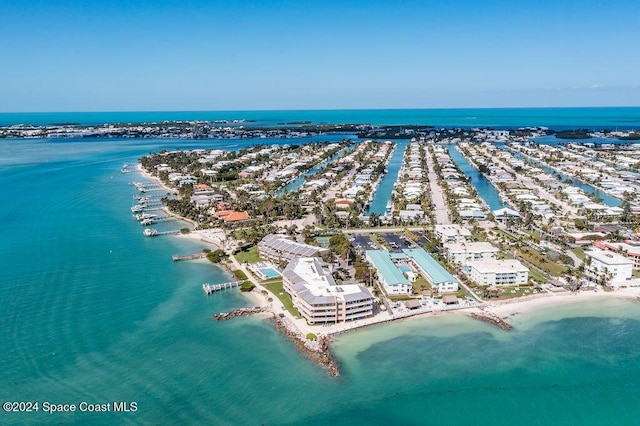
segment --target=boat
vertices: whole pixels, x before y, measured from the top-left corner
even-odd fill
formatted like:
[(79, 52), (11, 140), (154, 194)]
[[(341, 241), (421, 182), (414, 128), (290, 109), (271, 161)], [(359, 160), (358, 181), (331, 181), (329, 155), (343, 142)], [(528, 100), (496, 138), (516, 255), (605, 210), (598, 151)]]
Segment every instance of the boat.
[(385, 211), (385, 215), (390, 215), (392, 210), (392, 204), (390, 200), (386, 205)]
[(142, 226), (151, 225), (155, 223), (156, 222), (152, 219), (145, 219), (140, 222), (140, 223)]
[(131, 212), (134, 213), (139, 213), (143, 211), (145, 207), (145, 206), (142, 205), (140, 204), (131, 207)]
[(148, 228), (146, 228), (143, 232), (144, 235), (148, 237), (152, 237), (157, 235), (158, 233), (158, 231), (154, 229)]
[(147, 213), (143, 213), (141, 214), (137, 214), (134, 216), (136, 220), (141, 221), (149, 219), (153, 219), (158, 217), (159, 216)]

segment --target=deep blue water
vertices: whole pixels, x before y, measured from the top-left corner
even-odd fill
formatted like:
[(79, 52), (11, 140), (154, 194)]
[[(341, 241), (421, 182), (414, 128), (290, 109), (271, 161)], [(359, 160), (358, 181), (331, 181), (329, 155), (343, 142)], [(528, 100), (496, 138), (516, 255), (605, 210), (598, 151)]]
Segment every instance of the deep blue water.
[(640, 129), (640, 107), (591, 107), (589, 108), (483, 108), (461, 109), (394, 109), (364, 110), (316, 110), (284, 111), (224, 111), (132, 112), (73, 112), (51, 113), (0, 113), (0, 125), (33, 124), (41, 125), (69, 122), (87, 124), (157, 122), (168, 120), (234, 120), (243, 119), (255, 121), (244, 125), (259, 125), (272, 126), (288, 122), (310, 121), (314, 123), (361, 123), (398, 125), (409, 124), (432, 125), (438, 127), (484, 127), (507, 128), (526, 126), (544, 126), (560, 130), (580, 128), (599, 129), (605, 128), (622, 130), (632, 128)]
[[(1, 424), (350, 424), (545, 425), (549, 424), (634, 425), (640, 417), (639, 387), (640, 376), (640, 310), (637, 302), (609, 299), (533, 311), (510, 318), (516, 329), (508, 333), (461, 315), (443, 315), (376, 326), (338, 337), (333, 346), (343, 374), (333, 379), (303, 356), (265, 320), (258, 318), (241, 318), (221, 324), (210, 320), (212, 314), (250, 304), (237, 290), (204, 297), (200, 284), (228, 280), (228, 274), (205, 262), (172, 262), (171, 255), (201, 251), (203, 244), (175, 237), (145, 238), (131, 215), (133, 173), (120, 174), (121, 164), (160, 149), (229, 147), (229, 141), (127, 140), (0, 140), (0, 219), (3, 226), (0, 277), (0, 400), (62, 403), (136, 401), (137, 413), (78, 413), (47, 415), (43, 413), (0, 413)], [(232, 141), (235, 147), (263, 141)]]

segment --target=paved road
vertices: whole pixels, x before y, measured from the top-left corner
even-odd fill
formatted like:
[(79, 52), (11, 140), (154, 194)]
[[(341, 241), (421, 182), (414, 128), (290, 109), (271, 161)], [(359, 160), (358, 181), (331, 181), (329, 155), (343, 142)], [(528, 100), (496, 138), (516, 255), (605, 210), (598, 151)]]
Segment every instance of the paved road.
[(438, 178), (436, 173), (431, 151), (426, 153), (427, 166), (429, 171), (428, 174), (432, 201), (436, 207), (434, 211), (436, 224), (450, 224), (449, 211), (444, 197), (444, 193), (438, 182)]

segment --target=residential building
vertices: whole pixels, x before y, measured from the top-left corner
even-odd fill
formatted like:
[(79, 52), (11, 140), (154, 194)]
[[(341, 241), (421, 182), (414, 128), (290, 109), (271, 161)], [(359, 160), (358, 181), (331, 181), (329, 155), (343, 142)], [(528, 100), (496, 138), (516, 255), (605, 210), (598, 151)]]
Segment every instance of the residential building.
[(435, 225), (435, 232), (436, 236), (442, 243), (446, 243), (451, 242), (461, 243), (470, 239), (471, 238), (471, 234), (470, 230), (460, 225), (454, 224), (449, 225)]
[(408, 294), (412, 293), (412, 286), (410, 282), (392, 261), (390, 253), (383, 250), (368, 250), (364, 253), (366, 258), (372, 265), (376, 269), (379, 282), (384, 286), (385, 290), (389, 295)]
[(291, 296), (294, 305), (309, 324), (336, 323), (366, 318), (373, 315), (373, 308), (374, 298), (368, 289), (360, 285), (355, 284), (343, 285), (337, 285), (334, 280), (327, 264), (317, 257), (300, 257), (292, 260), (283, 271), (283, 287)]
[(633, 269), (634, 261), (614, 252), (595, 249), (585, 251), (585, 255), (589, 258), (588, 265), (586, 269), (587, 274), (594, 280), (603, 279), (609, 282), (620, 282), (631, 278)]
[(467, 266), (463, 269), (476, 284), (483, 286), (504, 286), (523, 285), (528, 282), (528, 277), (529, 269), (523, 265), (518, 260), (512, 259), (496, 260), (489, 260), (471, 261), (467, 262)]
[(489, 242), (466, 242), (462, 243), (445, 243), (444, 245), (446, 258), (453, 264), (465, 265), (470, 261), (490, 260), (495, 259), (499, 249), (495, 247)]
[(278, 234), (269, 234), (262, 239), (258, 244), (258, 253), (261, 258), (277, 262), (289, 261), (297, 257), (320, 257), (326, 260), (330, 255), (330, 249), (319, 247), (296, 242), (289, 236)]

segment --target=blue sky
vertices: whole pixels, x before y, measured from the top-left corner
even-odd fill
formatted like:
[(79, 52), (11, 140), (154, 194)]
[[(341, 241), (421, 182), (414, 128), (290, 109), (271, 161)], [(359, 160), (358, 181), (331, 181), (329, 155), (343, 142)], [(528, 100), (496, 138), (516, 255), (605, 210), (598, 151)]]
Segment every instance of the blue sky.
[(301, 1), (130, 0), (122, 1), (31, 1), (11, 0), (0, 6), (0, 111), (234, 110), (287, 109), (415, 108), (567, 106), (640, 106), (640, 1), (546, 1)]

